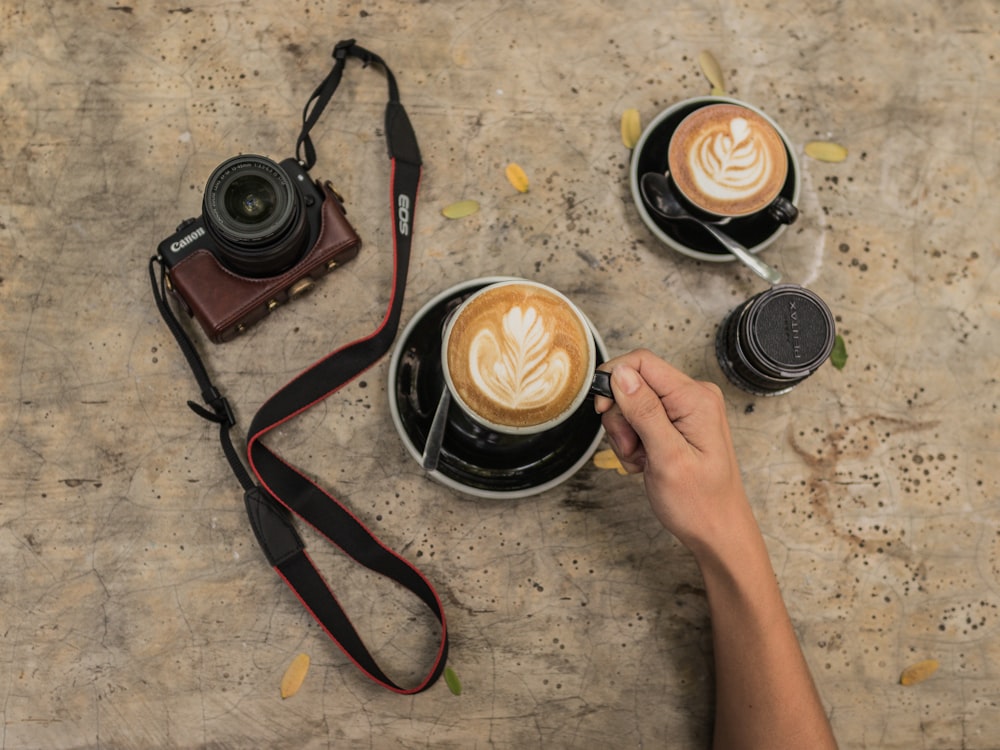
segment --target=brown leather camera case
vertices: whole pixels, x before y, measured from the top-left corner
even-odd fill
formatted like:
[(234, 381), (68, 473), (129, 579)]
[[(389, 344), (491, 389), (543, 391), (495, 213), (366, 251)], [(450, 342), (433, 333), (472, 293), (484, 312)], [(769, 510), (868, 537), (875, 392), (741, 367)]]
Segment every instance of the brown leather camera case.
[(361, 239), (346, 218), (339, 200), (327, 184), (322, 186), (325, 197), (321, 213), (321, 227), (316, 243), (295, 266), (278, 276), (258, 278), (240, 276), (222, 265), (209, 250), (197, 250), (168, 270), (174, 292), (182, 291), (181, 300), (198, 321), (213, 342), (220, 343), (231, 339), (251, 325), (266, 316), (271, 310), (287, 301), (297, 288), (308, 285), (309, 279), (318, 279), (337, 266), (355, 257), (361, 246)]

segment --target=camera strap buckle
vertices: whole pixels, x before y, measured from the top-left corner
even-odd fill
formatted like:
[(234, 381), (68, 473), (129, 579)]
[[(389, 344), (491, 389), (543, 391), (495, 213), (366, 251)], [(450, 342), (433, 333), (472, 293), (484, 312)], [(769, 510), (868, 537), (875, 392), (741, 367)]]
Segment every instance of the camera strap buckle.
[(210, 411), (193, 401), (188, 401), (187, 405), (197, 414), (207, 420), (221, 424), (228, 428), (236, 426), (236, 420), (229, 401), (212, 385), (209, 390), (203, 394), (203, 398), (213, 411)]
[(342, 60), (346, 59), (349, 49), (355, 46), (355, 39), (340, 40), (335, 46), (332, 55), (335, 60)]
[(336, 44), (332, 55), (335, 60), (340, 61), (346, 60), (347, 56), (353, 56), (361, 60), (363, 64), (362, 68), (367, 68), (371, 62), (379, 62), (384, 66), (384, 62), (375, 54), (357, 45), (354, 39), (349, 39), (340, 41)]

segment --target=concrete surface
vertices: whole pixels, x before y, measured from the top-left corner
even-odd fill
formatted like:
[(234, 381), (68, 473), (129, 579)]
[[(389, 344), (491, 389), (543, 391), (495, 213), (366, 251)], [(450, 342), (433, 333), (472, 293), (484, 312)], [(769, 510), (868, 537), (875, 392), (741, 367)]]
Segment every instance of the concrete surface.
[[(2, 178), (0, 220), (0, 748), (701, 748), (709, 744), (712, 694), (710, 633), (700, 578), (688, 555), (650, 516), (637, 479), (589, 465), (559, 488), (522, 500), (476, 500), (428, 481), (390, 426), (386, 363), (285, 427), (271, 444), (336, 494), (389, 545), (420, 566), (443, 596), (452, 634), (451, 665), (464, 686), (458, 697), (441, 684), (414, 698), (392, 694), (367, 681), (329, 641), (263, 560), (211, 426), (186, 409), (198, 391), (151, 300), (145, 262), (182, 218), (198, 214), (204, 181), (218, 162), (241, 151), (292, 157), (303, 103), (329, 69), (333, 43), (349, 36), (383, 56), (395, 72), (425, 157), (404, 322), (438, 291), (466, 279), (504, 272), (539, 279), (568, 292), (593, 319), (613, 354), (645, 345), (700, 378), (724, 384), (742, 468), (798, 633), (843, 748), (1000, 748), (1000, 471), (998, 467), (998, 155), (1000, 6), (992, 0), (886, 2), (811, 0), (799, 3), (653, 2), (193, 2), (187, 4), (6, 2), (2, 6)], [(628, 107), (648, 122), (670, 102), (710, 91), (696, 57), (711, 49), (726, 71), (727, 93), (758, 105), (784, 125), (803, 164), (802, 219), (763, 256), (827, 299), (850, 354), (841, 372), (828, 365), (789, 395), (762, 400), (725, 385), (712, 353), (713, 331), (728, 310), (764, 286), (737, 265), (697, 263), (657, 244), (631, 203), (618, 120)], [(234, 343), (201, 347), (244, 428), (269, 393), (333, 348), (370, 332), (382, 317), (389, 290), (388, 167), (380, 128), (386, 87), (380, 74), (354, 64), (315, 133), (320, 159), (312, 174), (333, 180), (366, 244), (358, 258)], [(309, 538), (310, 548), (378, 656), (399, 679), (412, 682), (429, 661), (435, 629), (421, 606)], [(303, 690), (283, 702), (277, 689), (285, 668), (300, 651), (313, 659)], [(851, 152), (843, 164), (812, 161), (801, 150), (815, 139), (842, 142)], [(927, 657), (940, 661), (938, 672), (918, 686), (900, 686), (901, 670)], [(449, 221), (439, 211), (460, 198), (480, 201), (479, 214)], [(525, 168), (532, 190), (517, 194), (503, 176), (512, 160)]]

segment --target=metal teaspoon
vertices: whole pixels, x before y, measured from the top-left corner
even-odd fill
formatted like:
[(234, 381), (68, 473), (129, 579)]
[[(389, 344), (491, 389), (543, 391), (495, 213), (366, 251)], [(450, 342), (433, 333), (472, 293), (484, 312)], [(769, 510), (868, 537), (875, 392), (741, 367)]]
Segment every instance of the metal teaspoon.
[(778, 284), (782, 278), (780, 272), (752, 254), (738, 242), (709, 223), (705, 222), (690, 214), (680, 203), (674, 193), (668, 177), (656, 172), (648, 172), (642, 176), (640, 183), (641, 193), (648, 207), (667, 220), (689, 220), (701, 225), (711, 234), (732, 254), (762, 278), (772, 284)]

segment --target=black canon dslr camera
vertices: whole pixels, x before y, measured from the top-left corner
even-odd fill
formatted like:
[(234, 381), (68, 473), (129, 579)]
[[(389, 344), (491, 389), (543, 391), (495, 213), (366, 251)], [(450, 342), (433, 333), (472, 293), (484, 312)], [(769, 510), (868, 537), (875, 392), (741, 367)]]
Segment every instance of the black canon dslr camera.
[(157, 251), (167, 269), (167, 286), (201, 325), (213, 342), (228, 341), (277, 307), (309, 289), (314, 281), (357, 254), (362, 241), (345, 217), (341, 199), (328, 183), (313, 181), (299, 162), (289, 158), (279, 163), (258, 155), (249, 154), (229, 158), (214, 170), (205, 189), (201, 217), (182, 222), (176, 233), (160, 243)]

